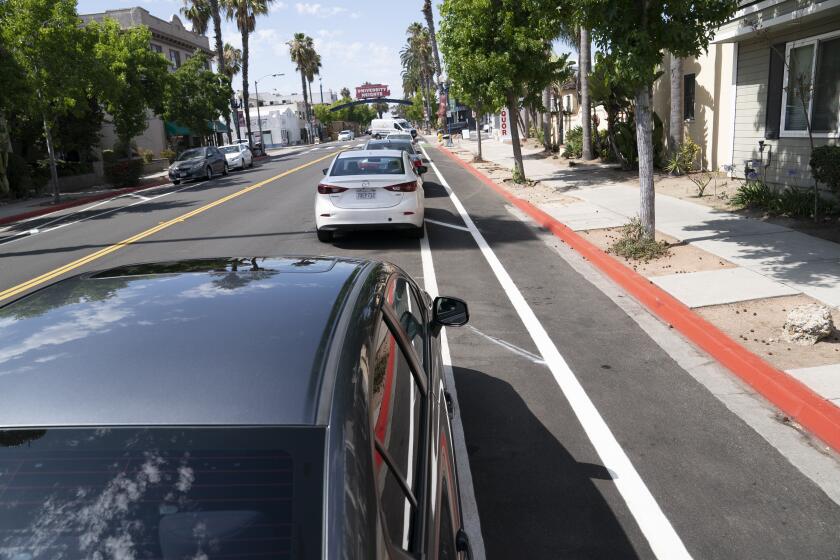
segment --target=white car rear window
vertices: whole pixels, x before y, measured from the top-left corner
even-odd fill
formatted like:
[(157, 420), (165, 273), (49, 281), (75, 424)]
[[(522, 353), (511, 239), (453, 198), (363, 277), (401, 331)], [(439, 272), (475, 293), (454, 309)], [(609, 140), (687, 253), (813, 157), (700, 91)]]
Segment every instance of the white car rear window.
[(405, 174), (405, 170), (402, 158), (394, 156), (366, 156), (364, 157), (347, 157), (337, 159), (330, 173), (331, 176), (368, 175), (400, 175)]

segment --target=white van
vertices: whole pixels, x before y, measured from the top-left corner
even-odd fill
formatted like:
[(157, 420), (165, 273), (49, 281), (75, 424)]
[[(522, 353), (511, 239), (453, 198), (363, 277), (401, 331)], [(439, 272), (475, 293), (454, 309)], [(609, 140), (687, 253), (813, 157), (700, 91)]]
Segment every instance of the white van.
[(370, 133), (372, 137), (377, 139), (386, 137), (389, 133), (398, 132), (403, 132), (410, 133), (413, 139), (417, 134), (416, 130), (406, 119), (400, 118), (383, 118), (381, 119), (372, 119), (370, 127)]

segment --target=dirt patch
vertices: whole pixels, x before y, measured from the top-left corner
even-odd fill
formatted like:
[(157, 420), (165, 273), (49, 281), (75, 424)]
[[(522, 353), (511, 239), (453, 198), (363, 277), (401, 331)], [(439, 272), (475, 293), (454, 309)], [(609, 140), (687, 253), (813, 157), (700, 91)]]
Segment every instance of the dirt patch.
[[(670, 246), (670, 255), (651, 261), (646, 262), (630, 260), (611, 253), (612, 257), (644, 276), (648, 277), (731, 268), (735, 268), (735, 265), (727, 261), (689, 244), (680, 243), (677, 239), (657, 232), (655, 237), (659, 241), (667, 241)], [(620, 237), (619, 227), (576, 232), (606, 252)]]
[(698, 196), (698, 190), (695, 184), (686, 176), (675, 177), (665, 174), (656, 174), (654, 178), (655, 192), (725, 211), (734, 211), (729, 202), (729, 198), (735, 193), (741, 182), (729, 178), (722, 174), (718, 174), (707, 186), (702, 197)]
[[(791, 369), (840, 363), (840, 333), (836, 329), (832, 335), (812, 346), (799, 346), (783, 340), (781, 330), (788, 314), (793, 307), (806, 304), (819, 302), (805, 295), (796, 295), (747, 301), (743, 302), (698, 308), (693, 310), (723, 331), (737, 342), (780, 369)], [(840, 324), (840, 311), (835, 309), (832, 313), (835, 325)]]

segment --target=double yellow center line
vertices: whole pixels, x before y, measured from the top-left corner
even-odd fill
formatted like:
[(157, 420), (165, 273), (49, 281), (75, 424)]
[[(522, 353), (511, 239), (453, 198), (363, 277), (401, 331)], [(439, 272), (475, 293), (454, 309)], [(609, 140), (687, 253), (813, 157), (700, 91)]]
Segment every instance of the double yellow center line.
[(130, 237), (36, 277), (0, 292), (0, 302), (16, 296), (27, 290), (38, 286), (89, 263), (137, 242), (154, 234), (248, 193), (265, 185), (311, 166), (319, 162), (332, 157), (342, 150), (337, 151), (311, 161), (244, 188), (191, 211), (159, 224)]

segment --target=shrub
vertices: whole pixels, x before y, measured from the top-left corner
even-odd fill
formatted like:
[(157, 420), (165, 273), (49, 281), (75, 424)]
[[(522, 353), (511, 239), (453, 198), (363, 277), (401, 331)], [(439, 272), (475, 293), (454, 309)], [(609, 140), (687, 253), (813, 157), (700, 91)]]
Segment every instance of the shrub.
[(694, 168), (694, 164), (700, 152), (700, 147), (689, 138), (686, 139), (672, 156), (669, 160), (665, 168), (668, 172), (674, 175), (682, 175), (691, 172)]
[(18, 198), (26, 196), (33, 187), (32, 175), (31, 168), (24, 158), (15, 153), (10, 153), (7, 166), (7, 177), (9, 181), (11, 195)]
[(639, 218), (635, 217), (627, 224), (621, 227), (620, 231), (621, 237), (609, 248), (612, 252), (628, 259), (648, 261), (669, 255), (670, 251), (668, 243), (663, 241), (657, 241), (644, 235), (644, 228)]
[(143, 161), (140, 159), (133, 159), (129, 160), (122, 160), (105, 164), (105, 174), (106, 178), (111, 185), (117, 188), (131, 187), (137, 185), (142, 174), (143, 168)]
[(767, 209), (771, 208), (773, 202), (774, 194), (770, 188), (763, 182), (756, 180), (746, 180), (738, 189), (731, 199), (731, 203), (737, 206)]
[(565, 143), (564, 150), (561, 156), (568, 158), (582, 158), (582, 127), (578, 126), (567, 132), (564, 139)]
[(810, 166), (812, 170), (814, 178), (818, 181), (827, 185), (834, 192), (840, 194), (840, 146), (830, 146), (826, 145), (814, 149), (810, 159)]
[(108, 149), (102, 150), (102, 159), (104, 163), (109, 163), (114, 162), (118, 159), (116, 154), (115, 154), (114, 150)]
[(138, 152), (140, 155), (144, 163), (148, 164), (152, 162), (154, 158), (154, 154), (151, 150), (144, 148), (138, 148)]
[(705, 190), (714, 177), (713, 173), (707, 172), (700, 172), (702, 173), (692, 174), (688, 175), (688, 177), (695, 185), (697, 189), (697, 197), (703, 197)]
[(177, 154), (174, 150), (169, 149), (165, 149), (160, 152), (161, 159), (162, 158), (164, 158), (168, 160), (170, 164), (174, 162)]
[(814, 208), (814, 195), (813, 191), (800, 189), (793, 187), (788, 187), (772, 199), (769, 210), (774, 213), (792, 217), (808, 218), (813, 216)]

